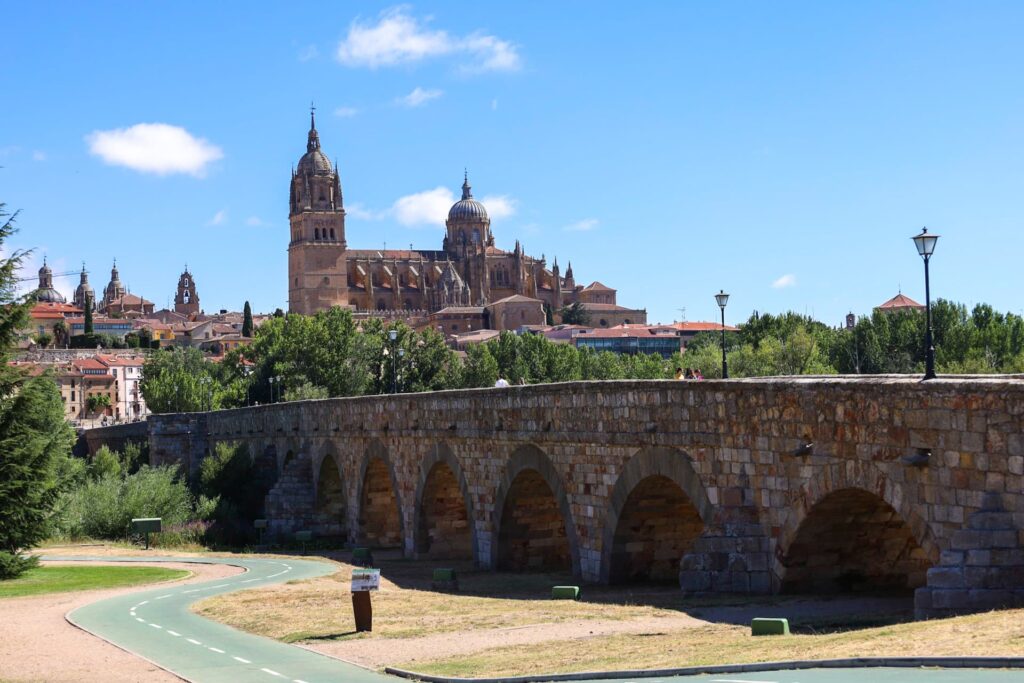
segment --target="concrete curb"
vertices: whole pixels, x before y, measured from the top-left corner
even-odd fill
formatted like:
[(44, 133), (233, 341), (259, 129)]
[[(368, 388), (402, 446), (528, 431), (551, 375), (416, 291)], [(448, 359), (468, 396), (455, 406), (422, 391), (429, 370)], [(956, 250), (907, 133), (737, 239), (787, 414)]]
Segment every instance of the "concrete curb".
[(743, 664), (686, 667), (668, 669), (606, 671), (491, 678), (467, 678), (436, 676), (390, 667), (384, 668), (386, 673), (404, 678), (432, 683), (543, 683), (553, 681), (571, 681), (648, 678), (708, 674), (729, 674), (787, 670), (827, 668), (913, 668), (926, 667), (949, 668), (1024, 668), (1024, 657), (879, 657), (875, 658), (854, 658), (819, 660), (797, 660)]

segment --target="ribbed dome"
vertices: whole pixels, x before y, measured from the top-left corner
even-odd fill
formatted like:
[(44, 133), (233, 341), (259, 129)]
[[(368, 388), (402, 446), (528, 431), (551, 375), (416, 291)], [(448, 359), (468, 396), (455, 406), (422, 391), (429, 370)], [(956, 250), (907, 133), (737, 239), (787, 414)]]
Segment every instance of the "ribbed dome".
[(35, 292), (35, 298), (37, 302), (54, 303), (66, 303), (64, 296), (51, 287), (39, 289)]
[(329, 175), (332, 171), (332, 167), (330, 162), (320, 149), (318, 148), (306, 153), (300, 160), (297, 167), (297, 173), (302, 174)]
[(477, 201), (473, 198), (467, 176), (462, 187), (462, 199), (454, 204), (449, 211), (448, 220), (453, 221), (469, 220), (470, 221), (484, 221), (488, 220), (487, 211), (483, 204)]

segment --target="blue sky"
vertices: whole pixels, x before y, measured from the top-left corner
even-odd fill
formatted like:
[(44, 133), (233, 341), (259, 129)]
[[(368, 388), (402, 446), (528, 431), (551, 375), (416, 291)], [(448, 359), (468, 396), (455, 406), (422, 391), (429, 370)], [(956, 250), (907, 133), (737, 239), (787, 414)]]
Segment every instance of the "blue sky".
[[(620, 304), (647, 308), (653, 321), (717, 319), (713, 294), (723, 287), (732, 294), (727, 319), (740, 322), (753, 311), (803, 311), (836, 325), (848, 310), (863, 314), (898, 291), (923, 301), (923, 269), (909, 238), (925, 225), (942, 235), (932, 266), (933, 296), (1021, 310), (1024, 197), (1024, 3), (884, 3), (427, 3), (67, 3), (16, 3), (5, 8), (0, 52), (0, 200), (21, 211), (17, 245), (37, 248), (32, 276), (44, 251), (57, 272), (79, 269), (84, 259), (98, 290), (107, 282), (113, 256), (131, 290), (165, 306), (187, 261), (206, 310), (238, 309), (247, 298), (258, 312), (286, 306), (287, 191), (290, 169), (305, 150), (309, 102), (315, 99), (323, 149), (341, 166), (350, 247), (441, 247), (444, 209), (468, 168), (475, 195), (489, 205), (498, 247), (522, 241), (528, 253), (573, 264), (577, 282), (601, 281), (618, 289)], [(70, 293), (78, 278), (63, 278), (57, 286)]]

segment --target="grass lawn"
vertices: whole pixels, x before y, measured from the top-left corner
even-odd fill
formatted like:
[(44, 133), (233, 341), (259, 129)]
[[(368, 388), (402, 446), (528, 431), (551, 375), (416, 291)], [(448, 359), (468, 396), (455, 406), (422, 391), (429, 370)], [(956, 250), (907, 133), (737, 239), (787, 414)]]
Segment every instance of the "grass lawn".
[(49, 593), (102, 589), (181, 579), (191, 575), (188, 571), (167, 569), (155, 567), (105, 566), (45, 566), (32, 569), (16, 579), (0, 581), (0, 598), (28, 596)]

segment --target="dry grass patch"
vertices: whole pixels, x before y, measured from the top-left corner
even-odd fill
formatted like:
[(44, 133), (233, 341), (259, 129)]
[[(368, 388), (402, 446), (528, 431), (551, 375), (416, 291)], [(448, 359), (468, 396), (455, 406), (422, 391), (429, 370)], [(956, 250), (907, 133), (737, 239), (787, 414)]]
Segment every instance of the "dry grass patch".
[[(460, 592), (454, 595), (430, 590), (430, 565), (399, 560), (379, 563), (383, 566), (382, 590), (373, 595), (374, 631), (359, 637), (407, 638), (448, 632), (473, 631), (585, 620), (627, 620), (680, 615), (674, 604), (684, 599), (676, 587), (636, 593), (586, 588), (588, 600), (580, 602), (550, 600), (551, 586), (572, 581), (570, 577), (553, 574), (504, 574), (489, 572), (460, 572)], [(194, 606), (200, 614), (247, 631), (291, 642), (298, 640), (326, 640), (355, 637), (349, 586), (352, 566), (341, 564), (335, 575), (214, 597)]]
[(594, 670), (613, 670), (774, 661), (793, 659), (815, 659), (880, 656), (1024, 656), (1024, 610), (1008, 610), (941, 620), (895, 624), (879, 627), (828, 633), (769, 637), (750, 637), (748, 626), (714, 625), (674, 632), (550, 641), (543, 646), (495, 648), (475, 655), (415, 663), (419, 672), (443, 675), (480, 677), (503, 676)]

